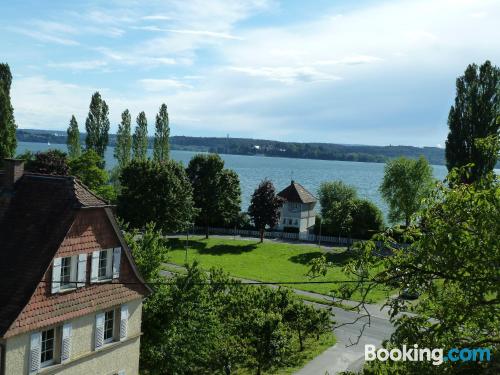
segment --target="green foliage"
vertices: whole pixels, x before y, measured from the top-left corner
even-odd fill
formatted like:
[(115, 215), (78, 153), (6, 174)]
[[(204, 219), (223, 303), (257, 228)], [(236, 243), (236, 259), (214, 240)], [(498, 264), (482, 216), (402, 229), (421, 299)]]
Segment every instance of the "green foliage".
[(103, 160), (104, 158), (104, 154), (108, 144), (108, 136), (110, 125), (108, 116), (109, 112), (109, 109), (106, 103), (101, 97), (100, 92), (95, 92), (92, 96), (88, 114), (85, 125), (87, 134), (85, 142), (86, 142), (86, 149), (95, 151)]
[[(23, 153), (16, 155), (16, 159), (24, 160), (26, 163), (27, 164), (35, 159), (35, 153), (29, 150), (25, 150)], [(25, 164), (25, 169), (27, 168)]]
[(355, 187), (346, 184), (341, 181), (335, 181), (331, 182), (325, 182), (321, 183), (318, 193), (321, 206), (322, 217), (326, 225), (338, 231), (339, 235), (350, 233), (353, 225), (353, 219), (352, 214), (354, 210), (354, 200), (357, 199), (357, 193)]
[(127, 108), (121, 115), (121, 123), (119, 124), (116, 139), (116, 144), (114, 150), (114, 156), (117, 160), (119, 168), (122, 169), (130, 162), (131, 158), (132, 139), (131, 132), (131, 117)]
[(71, 159), (79, 157), (81, 155), (80, 136), (78, 125), (77, 121), (74, 115), (72, 115), (69, 126), (67, 130), (67, 145), (69, 158)]
[(316, 234), (319, 234), (319, 225), (321, 225), (322, 235), (348, 235), (358, 239), (369, 239), (373, 234), (382, 230), (384, 226), (383, 214), (377, 206), (370, 201), (358, 198), (355, 186), (347, 185), (341, 181), (334, 181), (332, 182), (323, 182), (320, 186), (318, 193), (321, 206), (322, 217), (317, 220), (318, 225), (315, 229)]
[(103, 162), (100, 156), (93, 150), (85, 150), (80, 157), (72, 159), (69, 162), (70, 173), (77, 178), (92, 191), (106, 200), (113, 202), (116, 200), (116, 194), (112, 186), (108, 184), (109, 180), (109, 176), (106, 170), (102, 168)]
[(166, 104), (162, 104), (156, 117), (155, 128), (154, 146), (153, 151), (153, 159), (156, 161), (161, 161), (168, 160), (169, 156), (169, 147), (170, 149), (169, 140), (170, 132), (169, 123), (169, 119)]
[(125, 239), (132, 253), (135, 263), (137, 266), (141, 275), (145, 281), (150, 283), (164, 280), (160, 273), (163, 263), (168, 260), (168, 250), (161, 232), (157, 230), (154, 223), (148, 223), (145, 228), (145, 232), (141, 233), (136, 229), (129, 231), (126, 229), (124, 233)]
[(17, 146), (16, 133), (17, 126), (15, 122), (14, 113), (10, 97), (10, 92), (12, 77), (9, 66), (8, 64), (0, 63), (0, 160), (6, 158), (13, 157)]
[(206, 230), (206, 235), (208, 238), (208, 228), (212, 225), (226, 225), (234, 223), (237, 219), (240, 211), (241, 195), (241, 190), (238, 176), (233, 170), (224, 169), (224, 162), (220, 156), (216, 154), (197, 154), (191, 159), (186, 171), (193, 188), (193, 194), (195, 206), (198, 210), (198, 214), (196, 219), (198, 223), (205, 226)]
[(467, 167), (470, 173), (463, 175), (465, 183), (474, 181), (492, 171), (497, 161), (497, 152), (478, 147), (477, 141), (492, 136), (498, 136), (500, 124), (497, 120), (499, 115), (500, 101), (500, 69), (487, 61), (479, 67), (475, 64), (469, 65), (465, 71), (464, 75), (459, 77), (456, 82), (456, 96), (454, 105), (450, 109), (448, 120), (448, 125), (450, 129), (446, 143), (446, 163), (449, 171), (456, 167)]
[(308, 336), (316, 335), (318, 338), (321, 333), (332, 329), (333, 322), (331, 320), (329, 311), (322, 309), (321, 310), (311, 305), (305, 305), (302, 301), (296, 300), (287, 309), (284, 315), (286, 321), (297, 334), (300, 351), (304, 351), (304, 342)]
[(424, 157), (414, 160), (401, 157), (387, 162), (385, 168), (384, 177), (379, 189), (384, 199), (387, 203), (389, 207), (389, 218), (392, 223), (404, 221), (406, 226), (410, 225), (412, 216), (422, 207), (423, 199), (428, 196), (433, 184), (432, 169)]
[[(298, 329), (306, 336), (322, 334), (331, 331), (330, 314), (311, 308), (301, 308), (297, 298), (290, 290), (243, 285), (219, 270), (213, 269), (207, 274), (195, 264), (188, 266), (186, 274), (176, 276), (170, 280), (172, 284), (157, 287), (154, 294), (147, 299), (144, 306), (143, 321), (144, 336), (141, 340), (141, 365), (144, 372), (152, 374), (174, 373), (179, 374), (222, 374), (249, 369), (258, 374), (266, 370), (277, 372), (281, 367), (297, 363), (299, 348), (293, 347)], [(303, 319), (303, 324), (299, 323), (295, 319)]]
[(248, 211), (248, 213), (252, 220), (255, 226), (260, 232), (260, 241), (263, 242), (265, 227), (267, 226), (272, 228), (278, 224), (280, 216), (279, 210), (283, 204), (283, 201), (277, 194), (274, 186), (270, 180), (264, 179), (259, 185), (252, 195), (251, 202)]
[[(47, 174), (52, 175), (60, 175), (64, 176), (69, 174), (69, 167), (67, 162), (66, 153), (56, 149), (55, 149), (44, 152), (37, 152), (34, 156), (33, 160), (28, 160), (25, 166), (26, 170), (35, 173)], [(29, 157), (29, 154), (21, 156), (24, 157)]]
[(166, 233), (180, 231), (190, 227), (195, 213), (191, 185), (184, 169), (181, 164), (170, 160), (162, 163), (158, 163), (148, 160), (143, 161), (133, 161), (123, 169), (120, 178), (122, 188), (117, 205), (118, 215), (133, 228), (144, 228), (148, 222), (155, 222), (158, 229)]
[(137, 124), (133, 137), (132, 143), (133, 155), (133, 160), (138, 161), (143, 161), (147, 159), (147, 149), (148, 145), (147, 132), (147, 120), (145, 112), (140, 112), (136, 120)]
[(369, 239), (373, 235), (383, 230), (384, 228), (384, 219), (382, 211), (371, 201), (362, 199), (356, 199), (354, 202), (354, 209), (351, 214), (352, 218), (352, 226), (351, 237), (359, 239)]
[[(419, 214), (421, 226), (407, 228), (401, 241), (407, 245), (402, 247), (389, 232), (378, 238), (394, 255), (380, 259), (377, 255), (376, 244), (370, 240), (360, 245), (358, 258), (347, 268), (351, 274), (362, 275), (375, 264), (382, 262), (382, 270), (364, 285), (365, 289), (377, 285), (396, 286), (399, 290), (407, 289), (422, 296), (412, 305), (401, 299), (387, 300), (397, 329), (386, 346), (416, 345), (420, 347), (439, 348), (489, 347), (493, 349), (492, 362), (445, 362), (437, 367), (428, 362), (380, 362), (366, 369), (365, 374), (445, 374), (478, 373), (491, 374), (498, 373), (498, 355), (500, 351), (500, 287), (498, 269), (500, 262), (500, 186), (498, 177), (491, 173), (485, 177), (468, 184), (459, 183), (465, 179), (462, 173), (469, 172), (465, 169), (451, 172), (446, 183), (439, 184), (427, 200), (426, 205)], [(408, 308), (415, 315), (395, 315)]]

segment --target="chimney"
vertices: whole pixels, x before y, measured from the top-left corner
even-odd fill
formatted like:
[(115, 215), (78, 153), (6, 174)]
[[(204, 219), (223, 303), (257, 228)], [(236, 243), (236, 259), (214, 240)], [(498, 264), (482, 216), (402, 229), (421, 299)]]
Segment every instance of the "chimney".
[(3, 217), (9, 206), (13, 193), (15, 183), (21, 178), (24, 172), (24, 161), (16, 159), (4, 159), (3, 165), (4, 167), (4, 172), (0, 171), (0, 222)]
[(1, 185), (0, 186), (1, 190), (12, 190), (15, 184), (22, 176), (24, 172), (24, 160), (16, 159), (4, 159), (4, 171)]

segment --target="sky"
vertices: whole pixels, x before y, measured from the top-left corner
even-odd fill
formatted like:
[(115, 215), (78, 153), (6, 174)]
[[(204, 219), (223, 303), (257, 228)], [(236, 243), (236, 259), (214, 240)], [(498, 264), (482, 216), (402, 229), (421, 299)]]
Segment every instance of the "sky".
[(285, 141), (383, 145), (443, 146), (447, 133), (447, 115), (454, 98), (456, 79), (470, 63), (482, 63), (488, 59), (500, 65), (500, 0), (368, 0), (310, 1), (288, 0), (174, 0), (145, 1), (125, 0), (90, 1), (17, 1), (0, 0), (0, 62), (8, 62), (13, 74), (11, 94), (18, 128), (65, 130), (73, 113), (83, 131), (91, 95), (98, 90), (110, 107), (111, 132), (116, 132), (122, 110), (129, 108), (134, 119), (141, 110), (146, 112), (150, 134), (154, 133), (154, 118), (162, 102), (167, 104), (170, 117), (171, 135), (247, 137)]

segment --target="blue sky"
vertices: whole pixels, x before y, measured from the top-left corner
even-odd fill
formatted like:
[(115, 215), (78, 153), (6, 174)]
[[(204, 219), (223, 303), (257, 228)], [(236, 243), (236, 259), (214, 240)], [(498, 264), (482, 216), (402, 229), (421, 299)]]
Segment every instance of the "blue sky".
[(488, 59), (500, 65), (500, 1), (476, 0), (310, 1), (245, 0), (79, 1), (3, 1), (0, 14), (0, 60), (10, 63), (14, 78), (11, 95), (19, 128), (66, 129), (71, 115), (75, 114), (82, 130), (92, 93), (98, 89), (110, 107), (111, 132), (115, 131), (122, 111), (127, 107), (135, 117), (142, 109), (147, 113), (150, 134), (154, 131), (154, 116), (162, 102), (168, 104), (172, 135), (252, 137), (290, 141), (385, 145), (396, 144), (423, 146), (443, 145), (447, 132), (447, 113), (453, 100), (455, 80), (470, 62), (480, 63)]

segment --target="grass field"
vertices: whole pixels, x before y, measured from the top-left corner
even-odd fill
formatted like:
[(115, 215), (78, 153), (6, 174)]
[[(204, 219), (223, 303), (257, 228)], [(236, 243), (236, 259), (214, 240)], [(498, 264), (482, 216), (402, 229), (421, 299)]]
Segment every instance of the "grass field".
[[(292, 363), (287, 367), (280, 368), (262, 372), (263, 375), (285, 375), (292, 374), (299, 370), (316, 357), (335, 344), (336, 340), (334, 334), (330, 332), (319, 336), (319, 339), (313, 338), (307, 339), (304, 344), (305, 346), (303, 351), (301, 352), (294, 351), (289, 359)], [(240, 375), (255, 375), (255, 370), (251, 369), (237, 369), (233, 374)], [(298, 342), (294, 342), (294, 346), (298, 347)]]
[[(310, 278), (306, 275), (310, 268), (308, 264), (314, 258), (326, 253), (328, 259), (333, 265), (329, 270), (326, 276), (313, 279), (318, 281), (347, 280), (346, 276), (341, 269), (344, 264), (349, 261), (351, 255), (342, 248), (337, 248), (334, 253), (327, 253), (315, 246), (267, 241), (261, 244), (256, 240), (239, 240), (216, 238), (205, 239), (200, 237), (191, 237), (187, 254), (187, 260), (189, 264), (196, 259), (204, 269), (215, 267), (220, 267), (233, 276), (261, 281), (279, 282), (302, 281), (310, 281)], [(170, 247), (169, 258), (171, 262), (181, 265), (185, 264), (185, 238), (170, 238), (168, 242)], [(292, 287), (323, 294), (327, 294), (333, 289), (333, 284), (297, 284)], [(372, 302), (377, 302), (388, 296), (384, 290), (375, 290), (370, 293), (369, 298)], [(360, 299), (360, 295), (353, 294), (352, 300)]]

